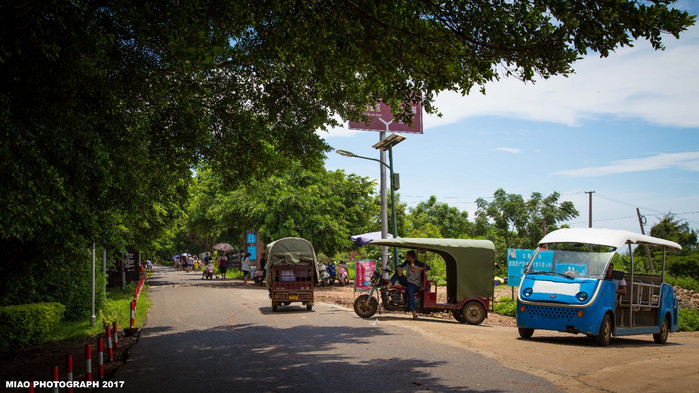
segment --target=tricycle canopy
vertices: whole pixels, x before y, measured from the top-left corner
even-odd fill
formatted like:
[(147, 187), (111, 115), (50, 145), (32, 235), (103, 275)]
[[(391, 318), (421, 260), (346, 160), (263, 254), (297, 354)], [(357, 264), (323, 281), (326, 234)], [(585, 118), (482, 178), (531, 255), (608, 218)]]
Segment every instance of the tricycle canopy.
[(267, 252), (268, 256), (266, 278), (268, 288), (271, 281), (270, 277), (271, 271), (271, 267), (280, 264), (304, 266), (308, 265), (312, 265), (315, 271), (314, 280), (317, 283), (319, 275), (317, 259), (312, 244), (306, 239), (295, 237), (287, 237), (275, 241), (267, 245)]
[(493, 279), (494, 275), (494, 262), (495, 248), (493, 243), (488, 240), (429, 238), (397, 238), (395, 239), (383, 239), (372, 241), (370, 245), (390, 246), (420, 250), (426, 250), (440, 255), (445, 260), (447, 276), (447, 297), (451, 298), (455, 296), (457, 301), (467, 298), (476, 297), (492, 297), (494, 293)]

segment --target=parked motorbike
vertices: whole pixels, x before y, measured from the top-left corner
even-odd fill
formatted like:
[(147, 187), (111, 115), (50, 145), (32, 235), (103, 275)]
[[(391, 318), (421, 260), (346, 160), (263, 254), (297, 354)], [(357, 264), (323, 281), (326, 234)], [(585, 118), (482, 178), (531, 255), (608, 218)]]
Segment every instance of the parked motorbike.
[(343, 286), (349, 284), (349, 273), (348, 275), (349, 270), (347, 266), (344, 262), (339, 262), (336, 268), (337, 278), (337, 279), (340, 285)]
[(262, 286), (264, 285), (265, 275), (265, 270), (261, 269), (256, 269), (253, 275), (253, 279), (254, 283)]
[(318, 266), (318, 270), (320, 275), (319, 279), (319, 283), (323, 286), (328, 285), (330, 275), (326, 264), (319, 264)]
[(330, 261), (326, 266), (327, 277), (324, 280), (324, 285), (331, 286), (337, 278), (336, 266), (335, 266), (334, 262)]
[[(386, 287), (390, 281), (382, 277), (382, 272), (378, 269), (373, 272), (371, 279), (372, 288), (369, 293), (358, 296), (354, 303), (354, 309), (356, 314), (363, 318), (370, 318), (378, 311), (378, 302), (377, 297), (380, 297), (382, 307), (388, 311), (408, 311), (409, 307), (406, 289), (398, 282), (392, 285), (390, 291)], [(423, 291), (419, 291), (414, 294), (417, 312), (422, 312), (423, 300)], [(391, 274), (390, 269), (384, 269), (385, 273)]]
[(214, 268), (213, 264), (210, 263), (205, 266), (202, 279), (203, 278), (209, 279), (209, 280), (213, 278), (214, 274)]

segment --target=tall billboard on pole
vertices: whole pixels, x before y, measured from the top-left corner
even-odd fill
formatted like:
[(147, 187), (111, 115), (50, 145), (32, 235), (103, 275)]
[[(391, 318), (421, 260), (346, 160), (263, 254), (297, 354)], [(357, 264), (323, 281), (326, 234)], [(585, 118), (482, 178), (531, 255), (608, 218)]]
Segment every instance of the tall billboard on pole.
[(391, 107), (379, 101), (374, 107), (370, 107), (365, 113), (370, 119), (369, 125), (363, 122), (349, 122), (349, 128), (357, 130), (367, 130), (391, 132), (423, 134), (423, 123), (422, 106), (420, 103), (414, 104), (410, 104), (413, 114), (412, 121), (412, 125), (402, 123), (397, 121), (394, 117), (391, 111)]

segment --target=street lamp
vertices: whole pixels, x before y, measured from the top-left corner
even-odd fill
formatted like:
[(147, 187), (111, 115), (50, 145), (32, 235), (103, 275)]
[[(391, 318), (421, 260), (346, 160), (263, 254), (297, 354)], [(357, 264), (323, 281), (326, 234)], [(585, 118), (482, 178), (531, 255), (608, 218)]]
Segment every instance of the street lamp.
[[(348, 157), (364, 159), (378, 162), (389, 169), (390, 174), (391, 204), (393, 238), (398, 238), (397, 230), (397, 226), (395, 202), (395, 191), (399, 189), (399, 183), (398, 174), (393, 172), (393, 164), (392, 147), (396, 145), (405, 139), (405, 137), (395, 134), (391, 134), (391, 135), (371, 147), (384, 151), (389, 150), (389, 164), (377, 159), (368, 157), (360, 156), (346, 150), (336, 150), (337, 153), (343, 156)], [(397, 248), (393, 247), (394, 272), (397, 268), (398, 254)]]

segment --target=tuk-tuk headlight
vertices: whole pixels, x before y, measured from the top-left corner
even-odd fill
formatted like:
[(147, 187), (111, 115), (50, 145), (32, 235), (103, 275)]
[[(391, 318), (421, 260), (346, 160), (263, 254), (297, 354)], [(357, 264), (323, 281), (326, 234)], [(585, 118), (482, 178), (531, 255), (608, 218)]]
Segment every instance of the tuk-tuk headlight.
[(577, 300), (581, 301), (579, 302), (584, 302), (588, 299), (589, 295), (585, 292), (579, 292), (576, 296)]
[(533, 289), (531, 288), (525, 288), (522, 293), (523, 293), (524, 296), (527, 297), (531, 296), (533, 292)]

